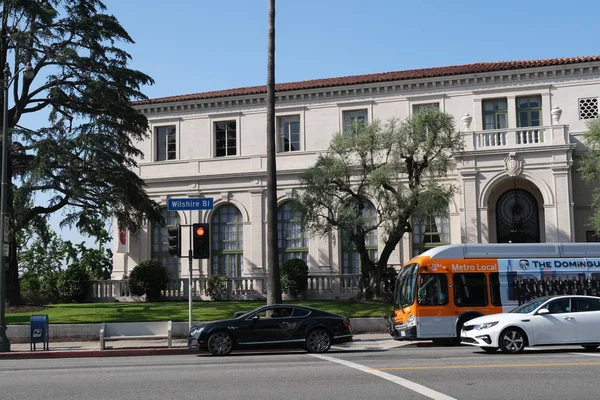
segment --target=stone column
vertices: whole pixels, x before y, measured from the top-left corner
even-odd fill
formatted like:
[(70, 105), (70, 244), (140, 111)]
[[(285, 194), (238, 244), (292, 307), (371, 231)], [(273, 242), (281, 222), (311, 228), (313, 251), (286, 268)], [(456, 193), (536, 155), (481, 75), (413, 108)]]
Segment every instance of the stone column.
[(481, 223), (478, 212), (477, 178), (478, 172), (473, 168), (468, 168), (470, 169), (461, 170), (460, 175), (462, 180), (463, 208), (462, 235), (461, 233), (462, 243), (480, 243), (481, 234), (480, 231)]
[(556, 242), (570, 242), (574, 241), (573, 223), (573, 207), (572, 194), (570, 190), (571, 186), (570, 166), (566, 165), (552, 167), (555, 194), (556, 220), (555, 218)]
[(251, 191), (250, 214), (250, 223), (244, 225), (244, 257), (246, 261), (244, 264), (244, 273), (250, 276), (254, 276), (266, 274), (265, 265), (265, 254), (264, 250), (265, 236), (265, 222), (266, 218), (264, 204), (263, 190)]

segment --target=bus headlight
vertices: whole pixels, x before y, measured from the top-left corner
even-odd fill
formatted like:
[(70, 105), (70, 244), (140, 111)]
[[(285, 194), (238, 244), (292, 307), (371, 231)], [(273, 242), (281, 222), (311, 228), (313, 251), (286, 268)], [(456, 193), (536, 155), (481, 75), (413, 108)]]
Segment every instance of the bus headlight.
[(415, 326), (416, 326), (416, 320), (415, 315), (410, 315), (407, 320), (406, 325), (410, 327)]

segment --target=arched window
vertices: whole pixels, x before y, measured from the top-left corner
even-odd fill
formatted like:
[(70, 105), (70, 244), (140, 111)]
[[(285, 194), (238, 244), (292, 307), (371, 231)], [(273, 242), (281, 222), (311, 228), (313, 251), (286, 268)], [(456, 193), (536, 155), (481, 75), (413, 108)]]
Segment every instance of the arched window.
[(242, 215), (238, 209), (232, 205), (228, 204), (220, 207), (214, 212), (211, 222), (212, 235), (211, 252), (211, 274), (229, 277), (240, 277), (242, 273), (243, 249), (243, 226)]
[(307, 259), (308, 251), (306, 235), (300, 225), (300, 217), (298, 211), (295, 209), (293, 201), (288, 201), (278, 206), (277, 219), (278, 243), (278, 250), (280, 266), (287, 260), (294, 258), (303, 259), (306, 263)]
[(413, 219), (412, 234), (412, 246), (413, 256), (416, 256), (431, 248), (451, 243), (450, 242), (450, 237), (449, 218), (446, 216), (441, 217), (429, 216), (429, 217), (418, 219)]
[[(168, 249), (169, 249), (167, 227), (165, 226), (161, 226), (156, 223), (152, 223), (151, 240), (151, 259), (161, 262), (168, 270), (170, 279), (180, 279), (180, 258), (170, 255)], [(166, 222), (166, 225), (173, 225), (179, 223), (179, 214), (175, 211), (168, 211), (165, 207), (161, 211), (162, 216)]]
[[(345, 232), (340, 231), (342, 251), (342, 274), (360, 274), (360, 257), (354, 245), (350, 240)], [(368, 232), (366, 236), (366, 246), (371, 260), (377, 261), (378, 257), (378, 241), (377, 228)], [(366, 225), (375, 226), (377, 223), (377, 216), (375, 206), (369, 201), (365, 199), (362, 212)]]

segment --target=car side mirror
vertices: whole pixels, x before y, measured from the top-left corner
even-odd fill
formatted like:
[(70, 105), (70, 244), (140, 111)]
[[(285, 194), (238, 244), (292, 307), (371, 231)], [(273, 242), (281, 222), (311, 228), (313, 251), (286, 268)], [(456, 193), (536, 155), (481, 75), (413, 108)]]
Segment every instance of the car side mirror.
[(260, 315), (258, 314), (257, 314), (253, 316), (252, 319), (253, 320), (258, 320), (260, 319)]
[(543, 308), (543, 309), (538, 310), (537, 314), (540, 315), (550, 314), (549, 313), (551, 312), (547, 309)]

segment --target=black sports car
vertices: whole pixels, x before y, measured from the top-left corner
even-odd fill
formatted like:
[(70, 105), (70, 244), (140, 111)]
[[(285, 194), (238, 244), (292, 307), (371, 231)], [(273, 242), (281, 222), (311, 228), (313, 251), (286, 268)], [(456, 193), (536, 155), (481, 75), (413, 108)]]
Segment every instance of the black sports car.
[(188, 333), (188, 348), (195, 350), (207, 350), (214, 355), (228, 355), (233, 349), (254, 347), (263, 348), (282, 348), (292, 346), (300, 346), (310, 352), (320, 353), (328, 351), (331, 345), (352, 341), (352, 333), (350, 319), (313, 308), (296, 305), (272, 305), (263, 306), (228, 320), (222, 320), (203, 323), (193, 326)]

